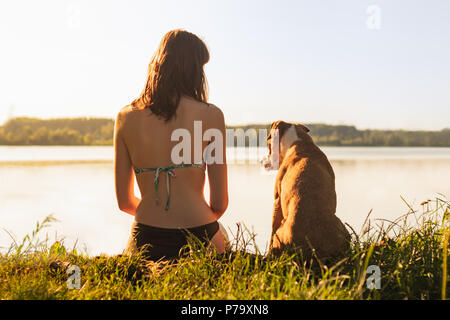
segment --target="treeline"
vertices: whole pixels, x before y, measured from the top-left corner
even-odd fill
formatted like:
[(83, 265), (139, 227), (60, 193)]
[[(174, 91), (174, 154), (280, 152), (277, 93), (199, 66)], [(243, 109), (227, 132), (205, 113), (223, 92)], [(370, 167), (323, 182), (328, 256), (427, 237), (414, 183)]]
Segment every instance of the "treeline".
[[(310, 129), (309, 133), (317, 144), (323, 146), (403, 146), (450, 147), (450, 127), (439, 131), (417, 131), (395, 130), (358, 130), (355, 126), (347, 125), (309, 124), (304, 124)], [(235, 129), (243, 129), (236, 135), (241, 137), (246, 133), (245, 141), (247, 146), (251, 134), (248, 130), (255, 129), (258, 136), (258, 129), (264, 129), (269, 130), (270, 124), (249, 124), (247, 125), (229, 127)], [(233, 139), (228, 139), (226, 144), (231, 145), (237, 142), (238, 138)]]
[[(42, 119), (21, 117), (11, 119), (0, 127), (0, 145), (112, 145), (113, 140), (114, 120), (105, 118), (72, 118)], [(316, 143), (323, 146), (421, 146), (450, 147), (450, 129), (444, 129), (440, 131), (416, 131), (394, 130), (358, 130), (355, 126), (343, 125), (311, 124), (306, 124), (310, 130), (311, 135)], [(243, 134), (249, 129), (255, 129), (257, 133), (259, 129), (269, 129), (270, 124), (251, 124), (243, 126), (227, 126), (228, 129), (242, 129), (239, 134)], [(232, 145), (233, 141), (229, 139), (227, 144)]]
[(113, 139), (114, 122), (112, 119), (96, 118), (72, 118), (42, 119), (21, 117), (8, 120), (4, 125), (0, 127), (0, 144), (3, 145), (112, 145)]

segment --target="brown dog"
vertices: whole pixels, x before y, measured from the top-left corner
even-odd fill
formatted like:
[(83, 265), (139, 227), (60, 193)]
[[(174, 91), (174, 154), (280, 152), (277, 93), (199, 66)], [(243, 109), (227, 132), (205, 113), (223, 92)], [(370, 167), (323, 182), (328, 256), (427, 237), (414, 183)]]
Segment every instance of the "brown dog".
[[(311, 258), (314, 248), (315, 256), (323, 261), (328, 258), (338, 256), (346, 251), (349, 245), (350, 236), (347, 230), (338, 217), (335, 216), (336, 208), (335, 175), (326, 155), (314, 143), (308, 133), (310, 129), (300, 124), (293, 124), (282, 121), (273, 122), (267, 139), (269, 150), (269, 161), (265, 164), (265, 168), (272, 167), (276, 161), (280, 164), (275, 184), (273, 220), (269, 252), (277, 253), (285, 249), (301, 249), (304, 257)], [(279, 151), (277, 146), (279, 140)]]

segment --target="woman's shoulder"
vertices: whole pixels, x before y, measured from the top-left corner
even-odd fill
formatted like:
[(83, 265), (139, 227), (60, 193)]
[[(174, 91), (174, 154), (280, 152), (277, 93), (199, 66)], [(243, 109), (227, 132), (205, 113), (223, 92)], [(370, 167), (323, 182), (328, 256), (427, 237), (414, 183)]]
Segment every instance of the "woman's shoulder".
[(208, 105), (208, 109), (211, 119), (216, 122), (224, 122), (224, 115), (222, 109), (217, 106), (213, 104), (209, 103)]
[(137, 107), (136, 109), (133, 105), (129, 104), (129, 105), (124, 106), (119, 110), (118, 115), (119, 116), (125, 117), (137, 111)]
[(213, 113), (220, 113), (222, 112), (220, 108), (214, 104), (212, 103), (205, 103), (206, 105), (206, 109), (210, 110)]
[(221, 108), (216, 105), (212, 103), (199, 101), (189, 97), (184, 97), (183, 102), (186, 108), (191, 110), (195, 110), (194, 113), (198, 116), (204, 120), (210, 120), (214, 121), (221, 120), (223, 121), (224, 116)]
[(130, 118), (134, 116), (140, 112), (142, 112), (142, 109), (140, 109), (131, 104), (125, 106), (120, 109), (117, 115), (117, 118), (120, 118), (124, 120), (128, 118)]
[(222, 120), (224, 117), (223, 113), (220, 107), (212, 103), (206, 102), (200, 102), (202, 110), (206, 117), (212, 120)]
[(132, 119), (138, 110), (135, 108), (130, 104), (125, 106), (120, 109), (116, 116), (116, 120), (117, 126), (122, 127), (128, 122)]

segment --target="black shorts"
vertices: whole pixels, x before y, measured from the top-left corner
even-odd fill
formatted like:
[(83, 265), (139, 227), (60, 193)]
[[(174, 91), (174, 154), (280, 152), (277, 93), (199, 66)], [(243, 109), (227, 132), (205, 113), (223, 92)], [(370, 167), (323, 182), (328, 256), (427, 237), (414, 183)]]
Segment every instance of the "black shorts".
[(173, 259), (178, 257), (184, 253), (179, 251), (188, 244), (188, 239), (193, 236), (199, 240), (204, 244), (207, 245), (219, 229), (219, 225), (217, 221), (197, 227), (183, 229), (173, 228), (163, 228), (151, 226), (139, 223), (135, 224), (132, 230), (132, 236), (136, 244), (138, 250), (144, 249), (144, 253), (143, 257), (148, 260), (156, 261), (162, 259)]

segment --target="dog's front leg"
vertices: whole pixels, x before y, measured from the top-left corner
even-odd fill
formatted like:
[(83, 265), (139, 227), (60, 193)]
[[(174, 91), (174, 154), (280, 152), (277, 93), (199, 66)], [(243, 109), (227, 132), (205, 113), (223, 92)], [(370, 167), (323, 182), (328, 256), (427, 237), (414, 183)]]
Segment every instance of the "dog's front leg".
[[(275, 198), (273, 211), (272, 228), (272, 232), (270, 240), (269, 250), (272, 250), (274, 245), (273, 241), (277, 231), (280, 228), (283, 218), (281, 203), (281, 199), (280, 196), (278, 192), (275, 192)], [(278, 245), (275, 246), (278, 247)]]
[(279, 249), (281, 244), (281, 243), (277, 237), (277, 232), (282, 225), (284, 218), (282, 209), (281, 192), (281, 183), (286, 172), (286, 168), (282, 166), (279, 169), (276, 179), (274, 191), (274, 202), (273, 213), (272, 226), (272, 230), (269, 247), (269, 251), (272, 251), (272, 249)]

